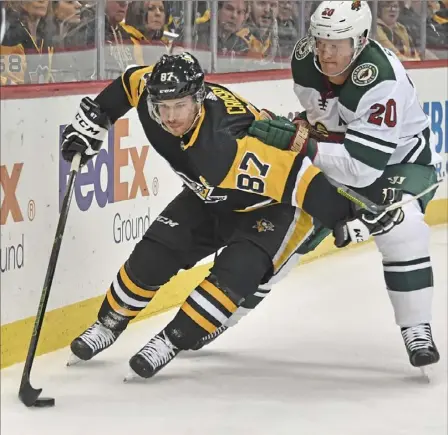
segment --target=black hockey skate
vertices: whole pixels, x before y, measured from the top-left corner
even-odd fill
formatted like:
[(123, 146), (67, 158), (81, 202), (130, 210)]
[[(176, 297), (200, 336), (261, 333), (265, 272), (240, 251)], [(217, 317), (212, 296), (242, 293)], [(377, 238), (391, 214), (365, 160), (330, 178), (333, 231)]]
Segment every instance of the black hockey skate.
[(192, 347), (191, 346), (191, 350), (196, 350), (194, 351), (201, 349), (205, 346), (209, 344), (222, 334), (224, 332), (228, 329), (226, 326), (222, 325), (213, 332), (204, 337), (200, 340)]
[(401, 332), (405, 343), (411, 365), (415, 367), (421, 368), (428, 365), (439, 362), (440, 356), (432, 337), (431, 327), (429, 323), (424, 323), (411, 327), (401, 328)]
[(123, 380), (127, 381), (135, 378), (135, 374), (143, 378), (149, 378), (153, 376), (175, 358), (180, 351), (180, 349), (174, 346), (163, 330), (153, 338), (136, 354), (130, 359), (129, 364), (132, 370), (131, 373)]
[(85, 361), (89, 360), (99, 353), (112, 345), (123, 331), (114, 331), (106, 327), (98, 321), (97, 321), (78, 337), (72, 341), (70, 348), (73, 354), (70, 357), (67, 365), (73, 365), (81, 360)]

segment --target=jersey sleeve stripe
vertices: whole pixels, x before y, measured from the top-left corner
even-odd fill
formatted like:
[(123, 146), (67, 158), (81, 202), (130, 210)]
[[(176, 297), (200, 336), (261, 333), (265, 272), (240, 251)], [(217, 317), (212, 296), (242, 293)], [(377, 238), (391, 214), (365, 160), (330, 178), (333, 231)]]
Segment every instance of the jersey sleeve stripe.
[(285, 188), (282, 195), (281, 202), (290, 202), (291, 198), (295, 197), (295, 193), (297, 186), (296, 184), (297, 180), (297, 175), (301, 168), (304, 156), (297, 155), (291, 167), (291, 169), (287, 179), (285, 183)]
[(383, 153), (391, 155), (393, 152), (395, 150), (391, 148), (386, 146), (357, 137), (349, 134), (346, 134), (344, 141), (344, 145), (346, 142), (350, 142), (357, 143), (362, 148), (370, 148), (383, 152)]
[(131, 75), (139, 68), (133, 67), (128, 68), (121, 76), (122, 83), (130, 105), (133, 106), (133, 100), (132, 96), (131, 81), (130, 79)]
[(350, 135), (355, 136), (359, 139), (363, 139), (366, 141), (374, 143), (381, 145), (385, 147), (389, 147), (393, 149), (397, 147), (396, 143), (389, 142), (367, 134), (356, 131), (357, 130), (348, 129), (346, 133), (346, 135)]
[(358, 142), (347, 139), (347, 135), (344, 141), (344, 145), (351, 157), (363, 163), (368, 166), (381, 171), (384, 169), (391, 156), (391, 152), (384, 152), (381, 150), (366, 146)]
[(152, 72), (153, 66), (141, 67), (136, 66), (132, 66), (127, 69), (122, 75), (122, 82), (129, 102), (133, 107), (137, 107), (140, 98), (143, 92), (145, 85), (143, 78), (145, 74)]

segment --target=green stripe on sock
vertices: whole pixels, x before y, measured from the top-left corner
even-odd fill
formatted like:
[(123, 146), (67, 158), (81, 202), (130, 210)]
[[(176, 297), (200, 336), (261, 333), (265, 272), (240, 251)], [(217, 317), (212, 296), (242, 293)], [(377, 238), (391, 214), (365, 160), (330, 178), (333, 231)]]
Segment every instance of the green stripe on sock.
[(405, 272), (389, 272), (385, 271), (384, 274), (385, 279), (388, 290), (404, 292), (414, 291), (433, 286), (434, 285), (433, 278), (433, 272), (431, 267)]

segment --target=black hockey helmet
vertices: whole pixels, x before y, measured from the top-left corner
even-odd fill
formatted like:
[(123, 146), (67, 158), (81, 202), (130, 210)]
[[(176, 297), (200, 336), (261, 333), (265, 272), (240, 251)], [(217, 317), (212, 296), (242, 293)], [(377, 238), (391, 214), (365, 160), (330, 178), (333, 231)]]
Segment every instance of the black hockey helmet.
[(163, 55), (155, 65), (152, 72), (147, 80), (146, 85), (151, 102), (156, 103), (161, 101), (182, 98), (190, 95), (194, 97), (198, 103), (202, 103), (205, 91), (204, 82), (204, 73), (197, 59), (187, 51), (183, 53), (174, 55)]

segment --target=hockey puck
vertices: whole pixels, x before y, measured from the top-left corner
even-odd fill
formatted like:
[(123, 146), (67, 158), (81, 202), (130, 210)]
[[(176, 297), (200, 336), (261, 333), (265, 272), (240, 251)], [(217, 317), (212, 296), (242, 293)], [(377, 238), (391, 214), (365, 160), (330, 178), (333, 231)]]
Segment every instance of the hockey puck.
[(33, 406), (36, 407), (53, 407), (55, 404), (55, 399), (53, 398), (47, 397), (49, 398), (41, 398), (37, 399), (37, 400)]

